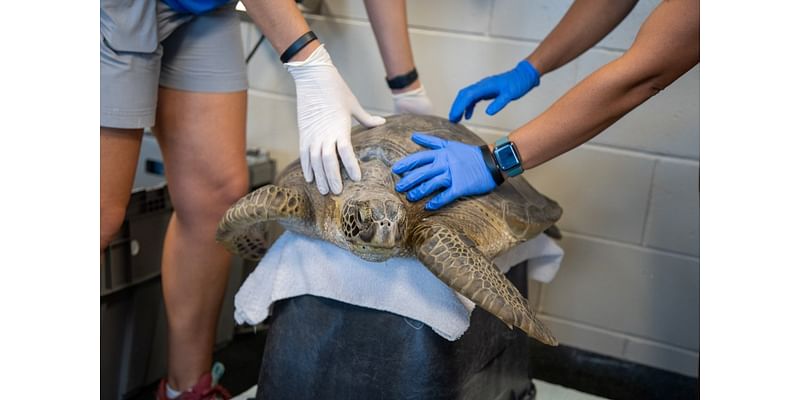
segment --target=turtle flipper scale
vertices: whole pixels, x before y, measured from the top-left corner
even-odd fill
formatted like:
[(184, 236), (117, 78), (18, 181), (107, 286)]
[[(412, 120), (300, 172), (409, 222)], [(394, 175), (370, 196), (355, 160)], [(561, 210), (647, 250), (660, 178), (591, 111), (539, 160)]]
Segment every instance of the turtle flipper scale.
[(475, 302), (479, 306), (494, 315), (507, 324), (519, 327), (528, 335), (546, 344), (556, 346), (557, 342), (547, 327), (535, 318), (534, 314), (528, 306), (527, 301), (495, 265), (476, 249), (469, 239), (460, 234), (455, 229), (437, 224), (417, 231), (415, 243), (417, 257), (435, 275), (453, 289)]
[(312, 229), (308, 228), (311, 212), (310, 202), (304, 193), (294, 189), (275, 185), (267, 185), (246, 195), (229, 208), (220, 222), (216, 234), (216, 240), (231, 252), (249, 260), (258, 260), (265, 254), (269, 244), (267, 240), (268, 223), (275, 220), (286, 226), (292, 226), (302, 233), (313, 234)]

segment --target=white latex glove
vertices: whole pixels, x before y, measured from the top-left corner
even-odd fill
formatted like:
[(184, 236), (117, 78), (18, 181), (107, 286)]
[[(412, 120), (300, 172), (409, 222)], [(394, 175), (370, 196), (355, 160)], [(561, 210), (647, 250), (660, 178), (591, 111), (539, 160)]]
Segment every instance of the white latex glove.
[(433, 106), (422, 84), (419, 88), (405, 92), (396, 94), (392, 94), (394, 105), (394, 110), (395, 114), (402, 114), (433, 115)]
[(340, 194), (343, 188), (339, 162), (339, 156), (350, 179), (358, 182), (361, 178), (361, 171), (351, 143), (351, 115), (364, 127), (373, 127), (385, 123), (385, 119), (378, 116), (372, 116), (363, 109), (333, 64), (327, 51), (320, 45), (306, 60), (291, 62), (284, 64), (294, 79), (297, 96), (297, 114), (300, 139), (300, 157), (303, 173), (307, 182), (315, 181), (321, 194), (326, 194), (330, 191), (336, 194)]

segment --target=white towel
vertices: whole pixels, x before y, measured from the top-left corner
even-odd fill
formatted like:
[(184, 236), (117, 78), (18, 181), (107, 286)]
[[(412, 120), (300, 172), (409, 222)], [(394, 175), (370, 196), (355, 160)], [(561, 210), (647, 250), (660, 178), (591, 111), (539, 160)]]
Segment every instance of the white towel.
[[(286, 231), (272, 246), (254, 271), (246, 280), (235, 297), (235, 319), (237, 323), (255, 325), (269, 317), (271, 305), (279, 300), (307, 294), (328, 298), (355, 305), (390, 312), (422, 322), (446, 339), (455, 341), (467, 330), (474, 303), (451, 289), (437, 278), (415, 258), (393, 258), (383, 262), (368, 262), (328, 242)], [(556, 275), (564, 252), (550, 237), (540, 235), (498, 256), (494, 261), (503, 272), (524, 260), (528, 260), (528, 276), (547, 283)]]

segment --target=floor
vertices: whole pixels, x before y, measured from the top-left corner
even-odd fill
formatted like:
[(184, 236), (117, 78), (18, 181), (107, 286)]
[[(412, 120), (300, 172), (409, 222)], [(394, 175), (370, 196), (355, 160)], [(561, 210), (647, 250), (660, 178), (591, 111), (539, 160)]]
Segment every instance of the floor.
[[(603, 400), (604, 398), (584, 393), (547, 382), (534, 379), (534, 382), (537, 389), (537, 400)], [(235, 396), (232, 400), (247, 400), (255, 398), (257, 386), (254, 386), (242, 393)]]

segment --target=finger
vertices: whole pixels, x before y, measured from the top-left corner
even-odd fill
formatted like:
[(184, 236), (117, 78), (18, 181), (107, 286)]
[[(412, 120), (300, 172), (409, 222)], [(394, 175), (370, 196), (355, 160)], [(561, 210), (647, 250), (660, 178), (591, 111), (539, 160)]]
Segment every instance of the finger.
[(430, 195), (436, 191), (441, 189), (450, 187), (452, 183), (449, 174), (440, 174), (422, 183), (412, 190), (407, 193), (407, 200), (414, 202)]
[(474, 111), (475, 105), (478, 103), (476, 102), (474, 103), (473, 103), (467, 108), (465, 116), (465, 119), (469, 120), (472, 116)]
[(334, 143), (327, 143), (323, 145), (322, 152), (322, 162), (326, 179), (330, 190), (334, 194), (340, 194), (342, 190), (341, 170), (336, 151), (336, 147)]
[(401, 175), (407, 172), (407, 171), (432, 162), (435, 160), (436, 151), (426, 150), (424, 151), (420, 151), (409, 155), (394, 163), (392, 170), (395, 173)]
[(511, 101), (510, 97), (504, 95), (500, 95), (487, 107), (486, 112), (488, 115), (492, 116), (501, 110)]
[(464, 112), (469, 106), (474, 105), (475, 100), (473, 98), (471, 89), (472, 85), (459, 91), (451, 107), (449, 114), (449, 120), (454, 123), (456, 123), (460, 121)]
[(310, 149), (306, 146), (301, 146), (300, 153), (300, 158), (303, 175), (307, 183), (311, 183), (313, 180), (313, 174), (312, 169), (310, 163), (310, 153), (309, 155)]
[(412, 134), (411, 140), (416, 143), (427, 148), (434, 149), (440, 149), (446, 146), (447, 142), (446, 140), (438, 137), (420, 133), (416, 132)]
[(452, 188), (450, 188), (436, 196), (427, 203), (426, 204), (425, 209), (429, 211), (434, 211), (439, 209), (447, 205), (456, 200), (458, 196)]
[(424, 181), (425, 181), (438, 175), (445, 172), (445, 168), (433, 164), (429, 164), (418, 168), (411, 171), (402, 178), (396, 185), (396, 191), (400, 192), (404, 192), (413, 188)]
[(329, 189), (325, 175), (324, 170), (321, 151), (322, 153), (321, 145), (311, 147), (310, 157), (311, 165), (316, 183), (318, 189), (320, 193), (324, 195), (328, 193)]
[(349, 179), (356, 182), (361, 180), (361, 172), (359, 164), (353, 148), (349, 140), (341, 140), (337, 142), (337, 149), (343, 165), (348, 175)]
[(355, 118), (361, 125), (365, 127), (370, 128), (384, 124), (386, 121), (383, 117), (377, 116), (372, 115), (365, 111), (356, 100), (353, 109), (352, 114)]

